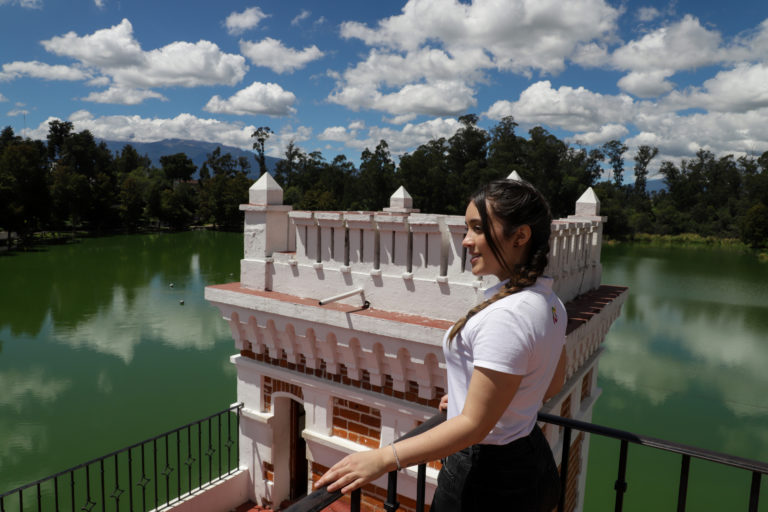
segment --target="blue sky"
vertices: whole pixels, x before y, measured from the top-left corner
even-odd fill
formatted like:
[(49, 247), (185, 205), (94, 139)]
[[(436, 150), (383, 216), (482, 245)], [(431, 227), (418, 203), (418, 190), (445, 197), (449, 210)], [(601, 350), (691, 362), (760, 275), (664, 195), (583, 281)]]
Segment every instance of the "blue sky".
[(617, 137), (630, 147), (629, 157), (640, 143), (660, 147), (658, 162), (692, 157), (700, 147), (718, 154), (762, 154), (768, 147), (768, 1), (702, 1), (504, 0), (411, 0), (407, 2), (211, 1), (79, 0), (0, 0), (0, 127), (11, 125), (18, 134), (44, 139), (50, 118), (73, 121), (76, 130), (88, 129), (104, 139), (147, 142), (169, 138), (198, 139), (250, 149), (254, 128), (267, 125), (275, 132), (267, 144), (268, 154), (280, 156), (291, 139), (307, 152), (318, 150), (329, 160), (341, 152), (356, 162), (362, 150), (385, 139), (396, 157), (435, 137), (450, 137), (458, 127), (457, 116), (475, 112), (486, 129), (510, 114), (520, 125), (519, 134), (539, 124), (572, 144), (595, 145)]

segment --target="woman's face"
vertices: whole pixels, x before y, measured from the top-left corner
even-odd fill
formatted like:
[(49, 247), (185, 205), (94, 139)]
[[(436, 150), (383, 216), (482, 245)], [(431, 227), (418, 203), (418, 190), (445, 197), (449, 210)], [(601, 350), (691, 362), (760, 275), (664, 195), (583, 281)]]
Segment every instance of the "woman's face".
[[(495, 256), (489, 245), (483, 232), (481, 216), (474, 202), (470, 202), (466, 210), (465, 219), (468, 231), (463, 240), (462, 245), (467, 248), (473, 274), (478, 276), (487, 275), (493, 275), (502, 280), (509, 277), (508, 272)], [(518, 233), (517, 230), (510, 238), (504, 238), (502, 225), (495, 217), (491, 209), (487, 208), (488, 219), (499, 250), (505, 256), (510, 267), (520, 260), (522, 251), (516, 245), (515, 240)]]

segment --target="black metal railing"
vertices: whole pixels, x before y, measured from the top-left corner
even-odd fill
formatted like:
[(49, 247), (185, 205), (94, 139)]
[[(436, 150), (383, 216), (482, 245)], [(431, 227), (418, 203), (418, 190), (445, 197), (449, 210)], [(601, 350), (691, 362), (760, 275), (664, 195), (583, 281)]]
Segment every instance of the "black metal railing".
[(216, 482), (237, 471), (239, 464), (239, 425), (242, 402), (202, 419), (10, 491), (0, 495), (0, 512), (53, 511), (90, 512), (97, 509), (103, 512), (140, 511), (165, 508)]
[[(698, 459), (737, 468), (751, 473), (751, 480), (748, 512), (758, 512), (760, 484), (762, 475), (768, 475), (768, 464), (761, 462), (679, 444), (598, 425), (539, 412), (538, 420), (563, 427), (563, 446), (560, 469), (561, 486), (563, 490), (557, 510), (563, 512), (566, 506), (565, 499), (568, 477), (572, 430), (576, 430), (591, 434), (620, 440), (617, 476), (614, 487), (616, 493), (614, 511), (622, 512), (624, 495), (628, 487), (626, 475), (628, 456), (628, 447), (630, 443), (649, 447), (681, 455), (681, 466), (677, 502), (677, 512), (684, 512), (686, 505), (689, 471), (691, 458)], [(313, 492), (283, 511), (286, 512), (318, 512), (340, 498), (342, 494), (338, 491), (331, 493), (324, 488)], [(395, 512), (399, 507), (397, 500), (397, 471), (388, 474), (387, 502), (383, 505), (387, 512)], [(416, 512), (424, 512), (424, 502), (426, 465), (418, 465)], [(406, 439), (430, 429), (444, 421), (444, 415), (438, 414), (397, 440)], [(351, 512), (359, 512), (361, 497), (360, 490), (351, 493)]]

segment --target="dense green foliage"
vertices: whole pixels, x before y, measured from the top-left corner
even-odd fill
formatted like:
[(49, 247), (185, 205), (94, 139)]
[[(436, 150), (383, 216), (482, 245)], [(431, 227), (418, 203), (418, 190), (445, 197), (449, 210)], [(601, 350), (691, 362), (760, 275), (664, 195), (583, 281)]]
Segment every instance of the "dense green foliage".
[[(624, 159), (629, 147), (615, 139), (595, 148), (571, 147), (540, 126), (530, 130), (527, 138), (517, 134), (514, 119), (504, 118), (488, 132), (477, 126), (477, 115), (460, 116), (461, 127), (452, 137), (432, 140), (405, 154), (396, 165), (385, 140), (361, 153), (359, 169), (342, 154), (327, 162), (320, 152), (305, 153), (291, 141), (273, 173), (284, 190), (284, 202), (298, 209), (323, 210), (378, 210), (388, 205), (390, 196), (401, 184), (412, 195), (415, 206), (423, 212), (461, 214), (472, 191), (489, 180), (507, 177), (513, 170), (540, 189), (550, 201), (555, 218), (572, 214), (576, 200), (589, 187), (594, 187), (602, 205), (602, 214), (610, 218), (604, 229), (607, 237), (632, 238), (639, 233), (670, 235), (691, 233), (707, 237), (738, 238), (755, 248), (768, 245), (768, 151), (758, 158), (725, 156), (720, 158), (705, 150), (677, 165), (666, 160), (659, 165), (667, 189), (650, 195), (646, 189), (649, 166), (659, 149), (641, 145), (633, 156), (635, 183), (624, 185)], [(159, 169), (128, 144), (117, 154), (112, 154), (103, 143), (97, 143), (88, 130), (76, 134), (70, 122), (52, 121), (46, 142), (24, 140), (7, 127), (0, 135), (0, 230), (15, 231), (23, 242), (38, 230), (132, 231), (162, 227), (185, 229), (192, 225), (210, 224), (219, 229), (240, 229), (243, 220), (238, 205), (247, 202), (250, 161), (214, 150), (199, 170), (199, 180), (191, 180), (198, 169), (184, 153), (161, 157)], [(255, 158), (261, 172), (266, 172), (264, 149), (272, 130), (262, 126), (253, 133)]]

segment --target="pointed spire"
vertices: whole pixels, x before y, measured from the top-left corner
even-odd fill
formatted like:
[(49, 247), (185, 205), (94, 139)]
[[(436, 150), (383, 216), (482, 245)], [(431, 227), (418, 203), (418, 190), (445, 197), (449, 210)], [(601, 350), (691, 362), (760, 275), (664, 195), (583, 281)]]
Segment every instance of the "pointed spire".
[(390, 198), (390, 209), (411, 209), (413, 205), (413, 201), (411, 196), (404, 187), (405, 186), (400, 186), (392, 195)]
[(273, 177), (267, 171), (249, 188), (249, 203), (263, 205), (283, 205), (283, 190)]
[(521, 181), (524, 181), (516, 170), (513, 170), (509, 175), (507, 178), (507, 180)]
[(576, 216), (600, 216), (600, 202), (593, 189), (589, 187), (576, 202), (575, 212)]

